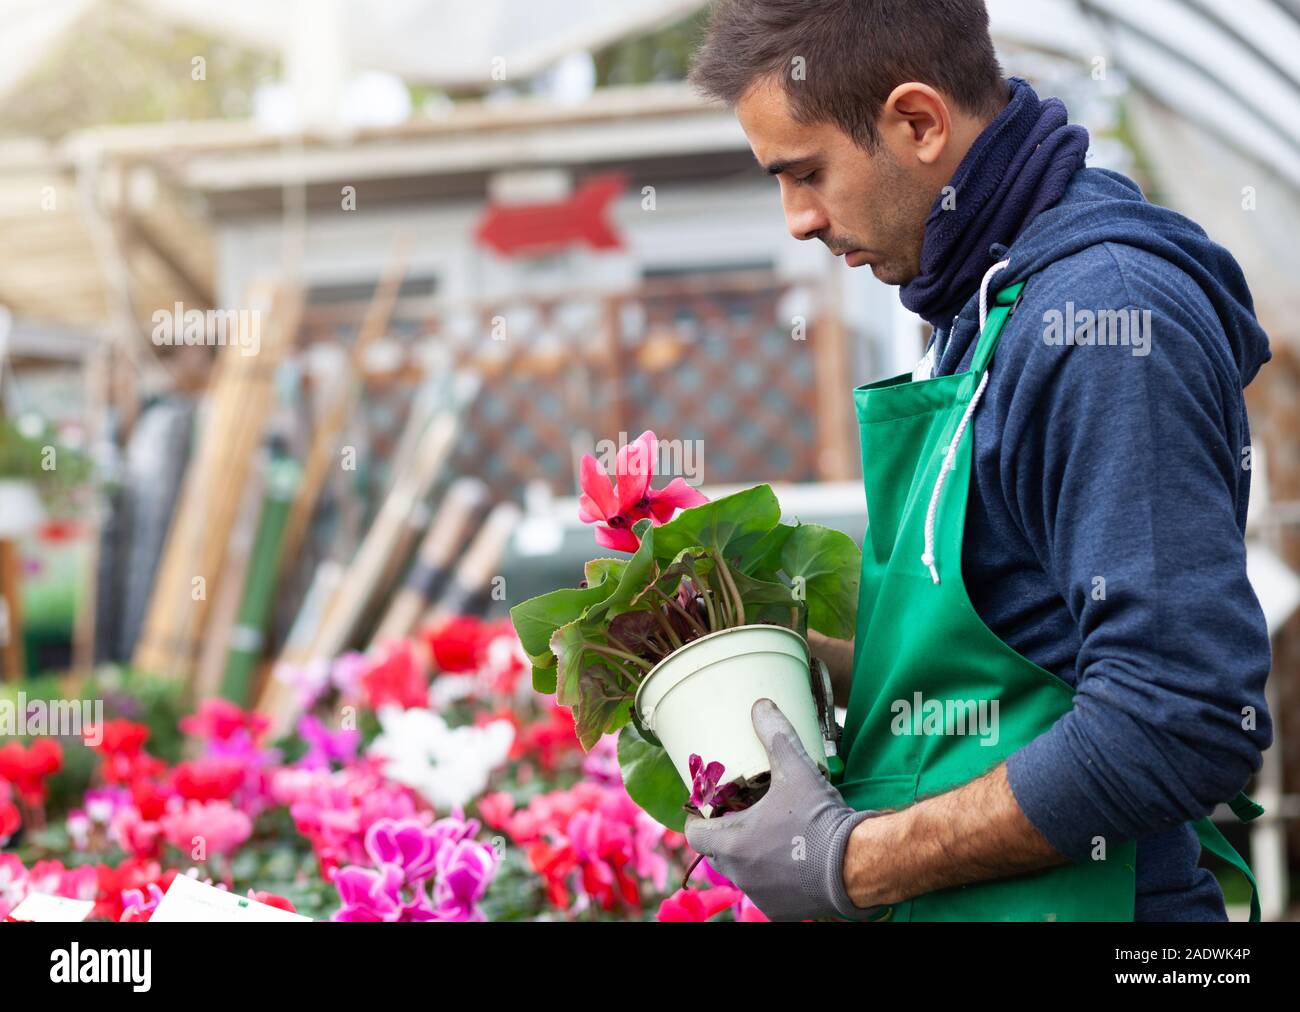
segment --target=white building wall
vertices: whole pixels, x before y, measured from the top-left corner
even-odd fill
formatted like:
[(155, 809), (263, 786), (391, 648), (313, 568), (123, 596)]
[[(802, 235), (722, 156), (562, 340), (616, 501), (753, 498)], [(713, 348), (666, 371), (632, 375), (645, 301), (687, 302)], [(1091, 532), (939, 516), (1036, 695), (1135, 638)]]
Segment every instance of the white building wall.
[[(850, 383), (857, 384), (911, 369), (920, 353), (920, 321), (899, 307), (896, 289), (880, 284), (867, 268), (848, 269), (817, 241), (797, 242), (786, 229), (776, 184), (751, 186), (724, 182), (675, 184), (656, 187), (653, 210), (643, 208), (641, 192), (629, 192), (611, 206), (610, 217), (626, 242), (625, 250), (612, 252), (578, 249), (545, 259), (505, 259), (477, 245), (472, 235), (484, 205), (472, 200), (366, 211), (361, 187), (356, 211), (314, 212), (307, 221), (300, 275), (306, 285), (373, 282), (388, 264), (398, 234), (411, 237), (408, 276), (436, 276), (438, 294), (453, 301), (582, 289), (594, 291), (617, 290), (636, 285), (643, 271), (716, 268), (751, 263), (770, 263), (781, 277), (794, 281), (819, 279), (839, 292), (840, 312), (859, 345)], [(276, 218), (229, 220), (218, 228), (219, 295), (224, 305), (238, 306), (254, 279), (280, 273), (284, 224)]]

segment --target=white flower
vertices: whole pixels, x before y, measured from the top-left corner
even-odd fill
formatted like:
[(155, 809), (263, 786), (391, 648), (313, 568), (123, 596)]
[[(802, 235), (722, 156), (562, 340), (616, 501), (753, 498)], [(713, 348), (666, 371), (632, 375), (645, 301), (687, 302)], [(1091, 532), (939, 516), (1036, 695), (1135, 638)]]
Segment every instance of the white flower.
[(441, 673), (432, 679), (430, 690), (430, 705), (436, 710), (440, 710), (457, 701), (471, 697), (480, 690), (479, 679), (475, 674)]
[(378, 715), (382, 730), (368, 750), (369, 757), (385, 759), (384, 772), (388, 778), (416, 790), (437, 809), (460, 808), (485, 791), (491, 773), (505, 763), (514, 737), (514, 729), (508, 721), (496, 720), (485, 725), (450, 728), (441, 716), (423, 708), (383, 707)]

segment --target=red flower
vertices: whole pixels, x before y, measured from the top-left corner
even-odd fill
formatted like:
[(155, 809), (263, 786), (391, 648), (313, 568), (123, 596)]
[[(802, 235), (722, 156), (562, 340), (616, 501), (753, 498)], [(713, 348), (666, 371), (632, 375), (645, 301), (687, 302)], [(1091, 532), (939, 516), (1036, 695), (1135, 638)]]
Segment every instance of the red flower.
[(249, 711), (245, 711), (237, 705), (220, 697), (212, 697), (202, 701), (195, 715), (184, 717), (180, 720), (180, 728), (187, 735), (226, 742), (241, 731), (246, 731), (255, 743), (269, 725), (269, 717)]
[(386, 705), (396, 705), (406, 709), (428, 706), (428, 681), (416, 657), (412, 644), (407, 641), (394, 641), (383, 646), (378, 657), (361, 677), (361, 684), (368, 707), (376, 710)]
[(122, 917), (125, 908), (123, 892), (129, 889), (136, 889), (146, 894), (150, 883), (156, 884), (165, 894), (177, 873), (176, 869), (162, 870), (157, 862), (128, 858), (115, 867), (104, 864), (97, 865), (98, 886), (95, 906), (89, 918), (110, 920), (116, 922)]
[(515, 808), (515, 804), (510, 794), (502, 791), (497, 791), (480, 797), (477, 804), (479, 814), (483, 822), (488, 826), (495, 829), (502, 829), (507, 826), (509, 819)]
[[(141, 779), (159, 776), (165, 768), (164, 762), (142, 751), (150, 733), (147, 725), (123, 719), (105, 721), (102, 725), (88, 727), (83, 730), (83, 738), (87, 744), (103, 755), (101, 774), (106, 783), (114, 785), (127, 785)], [(98, 745), (91, 745), (91, 739), (100, 738)]]
[(12, 784), (24, 802), (31, 805), (38, 805), (44, 802), (46, 795), (45, 779), (62, 768), (62, 749), (58, 741), (50, 738), (38, 738), (27, 748), (16, 741), (0, 748), (0, 778)]
[(6, 843), (10, 837), (14, 835), (21, 826), (21, 816), (17, 806), (7, 800), (0, 800), (0, 845)]
[(195, 761), (178, 763), (172, 773), (172, 785), (176, 793), (185, 799), (199, 801), (228, 800), (243, 782), (245, 771), (239, 762), (226, 759), (206, 758)]
[(145, 780), (160, 776), (166, 770), (166, 763), (144, 752), (133, 755), (121, 754), (105, 756), (101, 768), (101, 773), (105, 782), (111, 785), (132, 785), (138, 781)]
[(269, 892), (249, 890), (249, 897), (255, 901), (292, 913), (297, 913), (296, 908), (292, 902), (281, 896)]
[(571, 709), (556, 705), (552, 698), (550, 708), (545, 717), (524, 729), (517, 735), (512, 745), (511, 758), (516, 759), (535, 753), (538, 761), (544, 772), (553, 772), (566, 755), (583, 754), (576, 732)]
[(623, 446), (616, 456), (616, 478), (611, 478), (591, 453), (583, 456), (580, 469), (580, 481), (583, 492), (579, 499), (579, 517), (583, 522), (597, 524), (595, 534), (597, 543), (604, 547), (627, 552), (636, 552), (640, 541), (631, 529), (640, 519), (650, 518), (656, 526), (667, 522), (679, 508), (688, 508), (707, 502), (707, 498), (678, 477), (658, 491), (650, 487), (658, 441), (653, 431), (647, 430), (635, 442)]
[(466, 616), (453, 616), (426, 630), (424, 636), (437, 668), (444, 672), (464, 672), (477, 670), (482, 661), (490, 627), (480, 619)]
[(579, 864), (574, 848), (570, 845), (555, 847), (545, 842), (537, 842), (528, 846), (526, 852), (531, 866), (545, 881), (548, 900), (554, 906), (561, 909), (568, 909), (571, 899), (567, 884), (568, 877)]
[(105, 721), (102, 725), (90, 726), (83, 729), (83, 738), (89, 746), (93, 738), (101, 738), (97, 749), (107, 755), (135, 756), (140, 753), (151, 732), (147, 725), (123, 719)]
[(132, 801), (139, 814), (141, 820), (147, 822), (157, 822), (165, 812), (167, 800), (170, 795), (162, 790), (158, 785), (147, 780), (140, 779), (131, 783)]

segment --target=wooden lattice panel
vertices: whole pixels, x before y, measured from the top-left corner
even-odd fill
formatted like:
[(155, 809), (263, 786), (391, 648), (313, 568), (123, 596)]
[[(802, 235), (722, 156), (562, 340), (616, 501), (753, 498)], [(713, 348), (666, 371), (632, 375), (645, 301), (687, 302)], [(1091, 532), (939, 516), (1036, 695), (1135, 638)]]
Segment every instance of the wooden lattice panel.
[[(800, 481), (843, 475), (827, 473), (827, 403), (848, 418), (847, 391), (833, 389), (849, 380), (828, 366), (827, 349), (843, 340), (839, 327), (825, 328), (826, 314), (816, 312), (820, 294), (816, 284), (791, 285), (767, 271), (655, 280), (630, 291), (448, 306), (420, 299), (400, 302), (392, 333), (407, 345), (409, 367), (369, 378), (365, 400), (399, 396), (393, 385), (415, 384), (428, 363), (475, 372), (483, 383), (467, 414), (452, 470), (481, 477), (499, 498), (518, 498), (526, 483), (541, 480), (560, 496), (574, 493), (577, 456), (603, 440), (631, 439), (647, 428), (667, 440), (697, 441), (705, 482)], [(307, 340), (347, 338), (346, 308), (332, 304), (308, 315)], [(815, 313), (799, 331), (788, 314), (791, 294), (801, 294)], [(835, 422), (835, 446), (844, 441)]]
[(651, 428), (663, 438), (697, 441), (702, 458), (704, 480), (718, 484), (767, 480), (803, 481), (817, 478), (816, 385), (811, 341), (792, 338), (791, 322), (778, 314), (784, 286), (759, 282), (750, 286), (710, 291), (658, 283), (638, 297), (646, 318), (646, 327), (622, 334), (624, 430), (631, 436)]

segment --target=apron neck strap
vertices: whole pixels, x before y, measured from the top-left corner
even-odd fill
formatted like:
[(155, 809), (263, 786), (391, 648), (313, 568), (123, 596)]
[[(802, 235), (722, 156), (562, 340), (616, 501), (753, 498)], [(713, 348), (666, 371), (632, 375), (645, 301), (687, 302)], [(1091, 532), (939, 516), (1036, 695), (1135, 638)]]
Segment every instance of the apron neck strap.
[(999, 290), (994, 299), (994, 304), (983, 319), (981, 332), (971, 364), (971, 371), (978, 376), (986, 370), (995, 350), (1006, 320), (1013, 311), (1026, 282), (1022, 281)]

